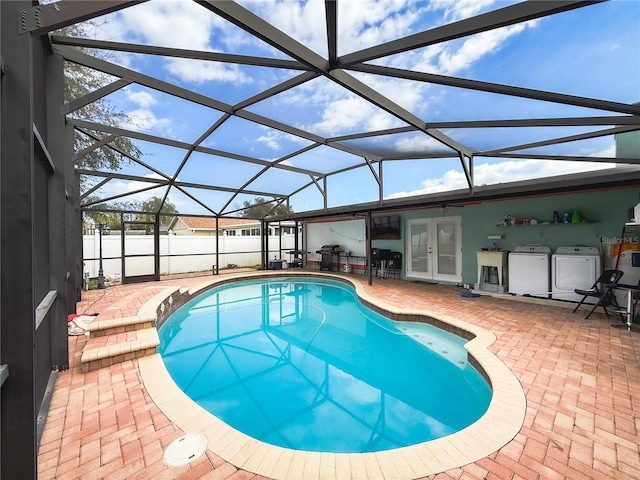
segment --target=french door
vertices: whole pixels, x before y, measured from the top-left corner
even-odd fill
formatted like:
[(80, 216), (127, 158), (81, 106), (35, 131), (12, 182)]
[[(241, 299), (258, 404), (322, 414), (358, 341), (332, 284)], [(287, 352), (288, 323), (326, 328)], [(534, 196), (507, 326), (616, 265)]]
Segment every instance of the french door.
[(405, 224), (405, 239), (406, 277), (437, 281), (445, 281), (458, 283), (462, 281), (461, 236), (461, 217), (457, 216), (447, 217), (416, 219), (406, 219)]

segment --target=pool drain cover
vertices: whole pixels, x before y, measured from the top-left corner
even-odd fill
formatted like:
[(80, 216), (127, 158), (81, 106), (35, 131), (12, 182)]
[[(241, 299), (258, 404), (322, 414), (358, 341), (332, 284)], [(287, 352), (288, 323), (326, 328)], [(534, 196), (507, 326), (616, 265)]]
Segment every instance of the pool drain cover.
[(198, 433), (189, 433), (172, 442), (165, 451), (163, 458), (164, 463), (168, 466), (177, 466), (184, 465), (196, 459), (202, 455), (206, 449), (208, 441), (205, 435)]

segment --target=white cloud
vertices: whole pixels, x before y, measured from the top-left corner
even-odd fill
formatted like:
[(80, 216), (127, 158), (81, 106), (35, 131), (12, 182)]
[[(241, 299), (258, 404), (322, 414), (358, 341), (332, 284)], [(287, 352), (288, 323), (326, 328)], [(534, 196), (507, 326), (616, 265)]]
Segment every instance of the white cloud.
[[(164, 194), (164, 187), (147, 191), (136, 193), (132, 193), (137, 191), (154, 185), (154, 183), (149, 183), (142, 181), (111, 180), (99, 189), (98, 194), (103, 198), (126, 194), (131, 194), (124, 197), (120, 198), (115, 201), (144, 201), (153, 196), (159, 196)], [(145, 174), (143, 178), (156, 179), (164, 178), (155, 173)]]
[[(405, 36), (408, 32), (415, 31), (419, 21), (423, 22), (420, 28), (425, 29), (437, 26), (424, 24), (427, 11), (435, 11), (449, 21), (456, 21), (487, 10), (495, 2), (487, 0), (440, 0), (428, 3), (399, 0), (375, 1), (354, 0), (339, 3), (339, 47), (341, 51), (351, 51)], [(471, 68), (486, 56), (495, 53), (511, 38), (534, 23), (530, 22), (486, 32), (442, 45), (432, 46), (383, 59), (379, 61), (396, 67), (449, 75), (454, 75)], [(334, 135), (369, 129), (382, 129), (397, 126), (398, 122), (393, 116), (352, 96), (351, 92), (321, 87), (312, 91), (312, 97), (304, 101), (312, 101), (314, 109), (324, 104), (322, 118), (308, 128), (320, 133)], [(353, 73), (354, 76), (389, 98), (395, 103), (408, 111), (421, 116), (427, 114), (430, 103), (427, 93), (430, 84), (412, 84), (409, 89), (405, 81), (377, 76)]]
[(373, 105), (352, 94), (348, 94), (342, 98), (333, 100), (327, 103), (322, 111), (322, 119), (311, 126), (302, 127), (330, 136), (333, 136), (357, 130), (378, 129), (390, 128), (397, 125), (390, 116)]
[(499, 50), (506, 40), (515, 35), (525, 30), (525, 24), (519, 24), (481, 33), (467, 38), (457, 50), (451, 51), (447, 49), (441, 52), (438, 61), (438, 72), (444, 74), (451, 75), (466, 69), (488, 54), (492, 54)]
[(210, 36), (214, 27), (224, 25), (225, 22), (215, 15), (205, 10), (195, 2), (187, 1), (170, 0), (149, 2), (123, 10), (109, 24), (109, 31), (121, 41), (132, 41), (147, 44), (153, 44), (169, 47), (189, 49), (208, 49)]
[(143, 108), (146, 108), (157, 104), (157, 100), (149, 92), (139, 91), (129, 92), (127, 98), (132, 102)]
[(405, 36), (419, 17), (420, 7), (426, 3), (403, 0), (390, 0), (378, 1), (352, 0), (338, 3), (338, 18), (339, 42), (338, 46), (341, 54), (359, 50), (379, 43), (388, 41)]
[(320, 116), (307, 123), (302, 119), (296, 124), (299, 128), (308, 130), (315, 133), (331, 136), (369, 129), (376, 130), (400, 126), (400, 122), (391, 115), (352, 93), (335, 84), (324, 79), (318, 79), (303, 85), (280, 96), (278, 100), (287, 106), (291, 105), (297, 112), (301, 109), (312, 114), (316, 113)]
[(282, 137), (282, 135), (275, 131), (270, 131), (265, 134), (257, 138), (256, 141), (263, 144), (272, 149), (277, 150), (281, 148), (279, 141)]
[[(195, 2), (172, 0), (146, 3), (123, 10), (108, 21), (110, 39), (126, 42), (131, 42), (191, 50), (215, 51), (220, 50), (226, 45), (243, 43), (238, 37), (243, 37), (242, 32), (216, 15), (200, 6)], [(170, 58), (165, 61), (165, 67), (169, 73), (183, 80), (198, 83), (209, 81), (245, 83), (251, 80), (240, 72), (237, 66), (183, 59)]]
[(427, 84), (413, 83), (409, 86), (405, 80), (389, 78), (385, 78), (381, 76), (369, 75), (354, 73), (353, 76), (391, 100), (395, 103), (410, 111), (414, 111), (415, 108), (421, 105), (425, 98), (425, 93), (428, 87)]
[(166, 63), (166, 68), (169, 73), (182, 80), (201, 84), (205, 82), (213, 81), (240, 84), (252, 83), (252, 79), (243, 73), (237, 65), (227, 65), (217, 62), (209, 62), (186, 59), (176, 59), (169, 59)]
[(425, 134), (418, 134), (411, 137), (404, 137), (395, 143), (395, 147), (401, 152), (426, 151), (440, 151), (449, 150), (449, 148), (440, 142)]
[[(166, 186), (159, 186), (157, 188), (136, 193), (139, 190), (147, 188), (155, 184), (150, 182), (136, 181), (111, 180), (99, 189), (98, 193), (101, 198), (108, 198), (123, 194), (126, 195), (113, 201), (118, 202), (144, 202), (148, 200), (152, 197), (163, 197), (166, 191)], [(175, 206), (178, 211), (184, 211), (192, 208), (192, 204), (185, 201), (183, 197), (172, 195), (171, 190), (166, 200)], [(143, 176), (143, 178), (154, 179), (163, 179), (163, 177), (155, 173), (150, 173)]]
[(595, 152), (591, 151), (587, 152), (580, 152), (577, 154), (598, 158), (613, 158), (617, 156), (616, 151), (616, 145), (613, 141), (608, 147), (600, 151)]
[(302, 44), (315, 51), (326, 53), (326, 33), (324, 20), (325, 14), (324, 0), (310, 0), (303, 2), (296, 2), (289, 0), (280, 0), (275, 2), (254, 1), (240, 2), (247, 8), (255, 12), (269, 23), (287, 34)]
[[(192, 49), (213, 50), (218, 46), (246, 43), (248, 37), (218, 17), (195, 3), (174, 0), (147, 3), (124, 10), (117, 18), (116, 33), (122, 40)], [(401, 37), (416, 29), (419, 21), (424, 22), (424, 14), (434, 10), (443, 14), (447, 20), (454, 21), (465, 18), (487, 9), (493, 2), (486, 0), (437, 0), (433, 2), (415, 2), (407, 0), (354, 0), (339, 3), (338, 21), (340, 51), (349, 51)], [(335, 86), (314, 90), (311, 97), (303, 100), (324, 113), (311, 128), (320, 133), (331, 135), (368, 129), (390, 128), (399, 124), (395, 117)], [(317, 20), (324, 17), (324, 2), (320, 0), (301, 2), (282, 0), (277, 2), (243, 2), (245, 6), (301, 43), (324, 54), (326, 53), (326, 34), (324, 22)], [(398, 66), (452, 74), (468, 67), (499, 47), (503, 41), (522, 30), (522, 25), (470, 37), (456, 47), (452, 42), (446, 50), (441, 47), (428, 48), (393, 58), (396, 63), (400, 57), (408, 64)], [(219, 82), (239, 84), (254, 82), (239, 66), (184, 59), (167, 59), (164, 66), (172, 76), (192, 83)], [(369, 85), (378, 90), (409, 111), (424, 110), (428, 105), (424, 95), (428, 85), (406, 88), (403, 81), (371, 76), (367, 79)], [(155, 124), (148, 112), (142, 112), (148, 124)], [(265, 48), (256, 40), (256, 48)], [(261, 139), (267, 145), (275, 146), (271, 143)]]
[(171, 120), (167, 118), (159, 118), (150, 110), (146, 108), (140, 108), (127, 113), (127, 121), (120, 123), (122, 128), (138, 131), (149, 131), (153, 129), (159, 129), (165, 132), (167, 132), (171, 124)]
[[(474, 166), (474, 185), (488, 185), (528, 180), (536, 178), (543, 178), (576, 173), (592, 170), (600, 170), (614, 168), (614, 165), (596, 162), (592, 163), (560, 161), (534, 160), (525, 160), (506, 161), (498, 164), (482, 164)], [(438, 178), (430, 178), (423, 181), (421, 188), (411, 191), (402, 191), (391, 194), (386, 198), (398, 198), (435, 193), (467, 188), (466, 177), (462, 171), (450, 170)]]
[(429, 10), (444, 10), (444, 16), (447, 20), (456, 21), (468, 18), (488, 9), (496, 1), (492, 0), (431, 0), (429, 3)]

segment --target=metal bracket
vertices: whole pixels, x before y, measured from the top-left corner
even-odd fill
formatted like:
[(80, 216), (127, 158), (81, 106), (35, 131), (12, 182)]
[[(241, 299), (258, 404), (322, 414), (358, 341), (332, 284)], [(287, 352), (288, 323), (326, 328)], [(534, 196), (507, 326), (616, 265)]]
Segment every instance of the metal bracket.
[(40, 149), (46, 160), (45, 165), (50, 175), (54, 174), (56, 170), (54, 161), (51, 156), (43, 139), (34, 122), (33, 127), (33, 131), (34, 137), (36, 141), (36, 144)]
[(0, 388), (4, 383), (9, 375), (9, 369), (8, 365), (4, 364), (0, 366)]
[(37, 330), (40, 325), (48, 313), (57, 297), (57, 290), (52, 290), (47, 293), (38, 306), (35, 310), (35, 329)]
[[(474, 188), (473, 163), (473, 155), (466, 156), (460, 151), (459, 156), (464, 173), (469, 187), (470, 195), (473, 195)], [(468, 158), (468, 165), (465, 159)]]
[(20, 34), (24, 34), (41, 27), (42, 26), (41, 15), (42, 7), (37, 6), (27, 10), (21, 10), (19, 14), (18, 33)]
[(83, 2), (64, 0), (35, 6), (29, 9), (19, 11), (18, 34), (32, 33), (34, 35), (41, 35), (67, 26), (114, 12), (148, 0), (96, 0)]

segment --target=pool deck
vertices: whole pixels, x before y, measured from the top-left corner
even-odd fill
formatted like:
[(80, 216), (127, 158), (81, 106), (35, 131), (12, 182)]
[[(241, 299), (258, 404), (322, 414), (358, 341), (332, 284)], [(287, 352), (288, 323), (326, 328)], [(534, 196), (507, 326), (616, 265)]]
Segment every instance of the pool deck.
[[(344, 275), (361, 286), (366, 295), (379, 299), (399, 311), (429, 311), (436, 315), (450, 316), (492, 332), (496, 340), (487, 349), (509, 367), (522, 386), (526, 397), (526, 412), (523, 425), (504, 446), (471, 463), (421, 478), (455, 479), (639, 479), (640, 473), (640, 334), (610, 327), (619, 320), (598, 314), (584, 321), (584, 311), (573, 314), (566, 304), (557, 302), (529, 302), (496, 296), (462, 298), (458, 287), (394, 280), (374, 280), (372, 287), (366, 284), (366, 276)], [(129, 360), (87, 373), (80, 371), (80, 356), (87, 337), (70, 336), (70, 369), (59, 374), (39, 451), (38, 479), (257, 479), (271, 478), (236, 466), (209, 450), (202, 456), (185, 466), (169, 467), (163, 463), (163, 453), (171, 442), (187, 433), (186, 424), (174, 417), (143, 381), (153, 357)], [(83, 301), (78, 304), (78, 313), (100, 312), (99, 319), (122, 318), (136, 315), (143, 305), (169, 287), (194, 287), (215, 277), (198, 277), (112, 287), (83, 293)], [(278, 465), (286, 478), (308, 480), (306, 467), (280, 453), (277, 459), (264, 454), (258, 463)], [(362, 465), (360, 470), (351, 468), (351, 479), (406, 478), (408, 473)], [(337, 465), (333, 460), (325, 463), (322, 456), (310, 456), (308, 468), (313, 468), (314, 478), (336, 478)]]

